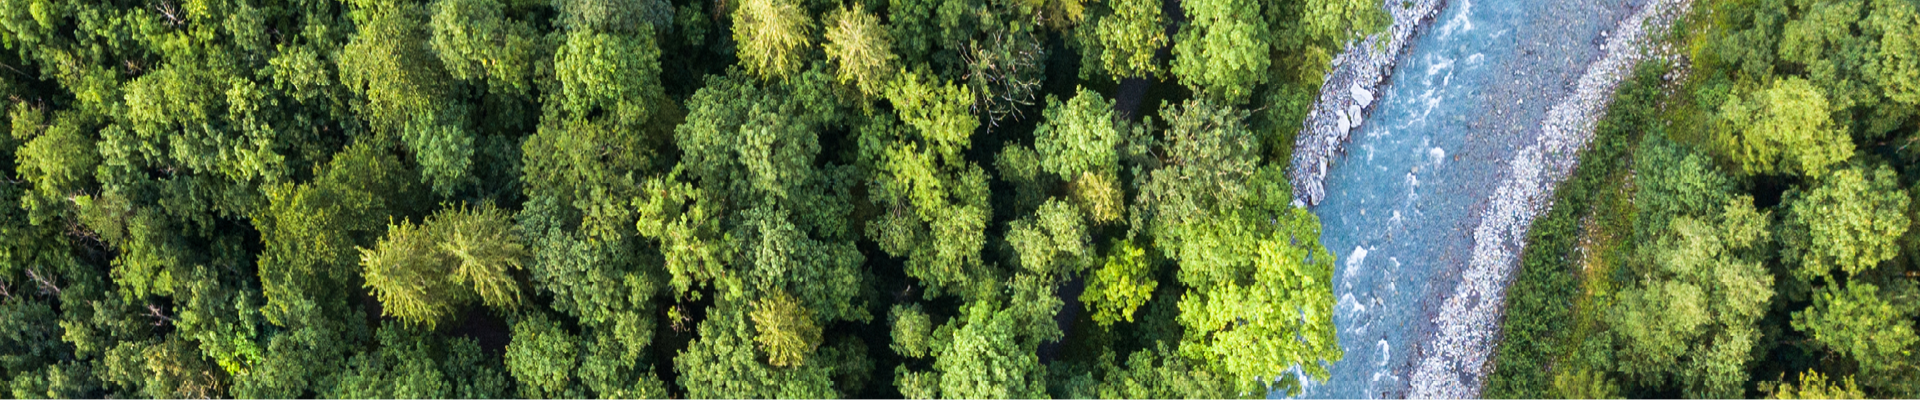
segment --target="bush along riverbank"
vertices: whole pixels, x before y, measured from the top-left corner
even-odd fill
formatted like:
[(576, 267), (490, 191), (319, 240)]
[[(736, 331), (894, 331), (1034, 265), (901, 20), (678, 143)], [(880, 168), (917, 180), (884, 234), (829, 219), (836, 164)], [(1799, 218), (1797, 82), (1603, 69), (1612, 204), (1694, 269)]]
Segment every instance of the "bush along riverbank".
[(1551, 210), (1531, 226), (1520, 272), (1509, 289), (1504, 336), (1483, 394), (1493, 398), (1728, 397), (1920, 397), (1920, 246), (1920, 183), (1920, 39), (1920, 14), (1912, 1), (1878, 0), (1825, 3), (1702, 0), (1662, 45), (1669, 61), (1645, 65), (1621, 89), (1574, 176), (1559, 187)]

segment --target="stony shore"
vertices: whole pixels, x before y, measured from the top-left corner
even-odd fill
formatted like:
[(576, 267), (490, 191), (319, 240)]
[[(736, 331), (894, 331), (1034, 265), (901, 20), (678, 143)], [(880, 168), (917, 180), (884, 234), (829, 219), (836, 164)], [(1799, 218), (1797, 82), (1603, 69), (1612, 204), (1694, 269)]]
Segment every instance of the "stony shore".
[(1349, 42), (1344, 50), (1332, 60), (1332, 66), (1322, 86), (1319, 97), (1306, 118), (1303, 129), (1297, 137), (1289, 174), (1294, 191), (1294, 202), (1298, 205), (1315, 205), (1325, 196), (1324, 181), (1331, 162), (1342, 153), (1342, 147), (1377, 98), (1377, 88), (1387, 81), (1399, 56), (1407, 50), (1414, 34), (1445, 6), (1446, 0), (1385, 0), (1383, 7), (1389, 10), (1392, 22), (1385, 32), (1369, 36), (1360, 42)]
[[(1527, 232), (1534, 218), (1551, 206), (1552, 189), (1574, 170), (1579, 150), (1586, 145), (1619, 84), (1647, 53), (1642, 48), (1654, 41), (1647, 33), (1661, 31), (1690, 7), (1689, 0), (1652, 0), (1619, 24), (1602, 47), (1605, 56), (1587, 66), (1572, 94), (1551, 106), (1533, 141), (1513, 154), (1504, 176), (1472, 233), (1472, 253), (1465, 270), (1460, 273), (1460, 281), (1433, 316), (1431, 336), (1422, 346), (1422, 356), (1409, 380), (1408, 398), (1478, 398), (1500, 337), (1506, 287), (1511, 281)], [(1308, 193), (1308, 203), (1317, 201), (1320, 189), (1316, 179), (1310, 189), (1300, 190), (1302, 173), (1295, 176), (1296, 193)], [(1295, 168), (1299, 168), (1302, 158), (1295, 157)], [(1318, 171), (1324, 173), (1324, 158)]]

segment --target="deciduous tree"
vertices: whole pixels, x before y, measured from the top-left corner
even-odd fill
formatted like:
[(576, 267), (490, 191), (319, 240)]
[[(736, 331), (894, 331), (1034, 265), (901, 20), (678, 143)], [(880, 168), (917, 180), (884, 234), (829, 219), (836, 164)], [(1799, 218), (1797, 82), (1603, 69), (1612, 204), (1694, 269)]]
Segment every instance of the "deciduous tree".
[(1819, 176), (1825, 174), (1830, 166), (1852, 156), (1854, 145), (1843, 130), (1833, 124), (1826, 96), (1805, 80), (1795, 77), (1775, 81), (1767, 88), (1740, 99), (1729, 99), (1721, 108), (1720, 117), (1726, 121), (1721, 129), (1720, 139), (1745, 172), (1752, 174), (1794, 173), (1806, 176)]

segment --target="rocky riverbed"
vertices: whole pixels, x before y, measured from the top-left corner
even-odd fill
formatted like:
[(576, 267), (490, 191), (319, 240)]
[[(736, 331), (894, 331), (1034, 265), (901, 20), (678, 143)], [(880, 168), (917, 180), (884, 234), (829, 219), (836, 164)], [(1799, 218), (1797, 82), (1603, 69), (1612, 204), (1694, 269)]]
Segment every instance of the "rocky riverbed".
[(1325, 195), (1323, 183), (1329, 166), (1339, 154), (1353, 129), (1358, 127), (1375, 100), (1377, 87), (1385, 83), (1396, 62), (1407, 48), (1416, 32), (1445, 6), (1446, 0), (1384, 0), (1383, 5), (1390, 13), (1392, 22), (1384, 32), (1370, 36), (1361, 41), (1349, 42), (1341, 53), (1332, 60), (1332, 66), (1323, 84), (1320, 97), (1309, 112), (1303, 130), (1296, 136), (1294, 154), (1289, 172), (1297, 204), (1317, 204)]
[(1308, 206), (1323, 221), (1323, 243), (1340, 257), (1334, 277), (1335, 321), (1346, 357), (1327, 366), (1332, 378), (1308, 384), (1302, 397), (1355, 398), (1388, 397), (1471, 397), (1478, 394), (1499, 334), (1505, 292), (1527, 229), (1536, 214), (1546, 209), (1552, 187), (1569, 173), (1617, 84), (1639, 59), (1646, 28), (1664, 26), (1685, 7), (1684, 0), (1436, 0), (1389, 3), (1396, 22), (1389, 31), (1352, 46), (1340, 56), (1298, 140), (1290, 172), (1297, 204)]
[(1645, 4), (1606, 37), (1602, 58), (1588, 65), (1572, 94), (1551, 107), (1539, 128), (1535, 142), (1517, 152), (1509, 162), (1506, 173), (1473, 233), (1473, 254), (1459, 284), (1433, 319), (1432, 337), (1422, 348), (1424, 356), (1411, 377), (1408, 398), (1463, 398), (1478, 397), (1500, 336), (1500, 320), (1505, 308), (1504, 298), (1533, 218), (1551, 206), (1551, 190), (1574, 170), (1579, 150), (1588, 143), (1616, 88), (1646, 53), (1641, 47), (1653, 41), (1647, 33), (1661, 31), (1690, 6), (1688, 0), (1654, 0)]

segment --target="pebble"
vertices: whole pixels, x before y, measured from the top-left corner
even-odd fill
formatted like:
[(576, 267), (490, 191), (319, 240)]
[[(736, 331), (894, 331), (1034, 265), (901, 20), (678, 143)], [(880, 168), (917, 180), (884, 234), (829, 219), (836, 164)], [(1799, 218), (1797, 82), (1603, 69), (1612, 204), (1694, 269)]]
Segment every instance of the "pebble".
[(1364, 107), (1370, 106), (1374, 98), (1372, 88), (1384, 82), (1399, 55), (1407, 50), (1411, 35), (1421, 26), (1430, 21), (1444, 5), (1445, 0), (1383, 0), (1385, 7), (1391, 13), (1392, 23), (1384, 32), (1346, 43), (1343, 51), (1332, 60), (1332, 65), (1324, 80), (1320, 98), (1316, 100), (1296, 140), (1294, 157), (1289, 168), (1289, 179), (1294, 188), (1295, 202), (1316, 206), (1325, 196), (1324, 180), (1330, 160), (1339, 155), (1353, 128), (1360, 125)]
[[(1505, 290), (1533, 218), (1551, 205), (1551, 189), (1572, 172), (1577, 157), (1549, 157), (1548, 154), (1575, 154), (1591, 137), (1594, 126), (1612, 96), (1613, 90), (1643, 54), (1639, 49), (1648, 42), (1645, 28), (1662, 29), (1689, 8), (1692, 0), (1651, 0), (1648, 5), (1621, 23), (1618, 29), (1604, 34), (1603, 57), (1589, 65), (1576, 84), (1574, 94), (1549, 108), (1537, 142), (1515, 152), (1504, 178), (1484, 209), (1479, 225), (1467, 234), (1473, 243), (1467, 267), (1458, 273), (1459, 286), (1440, 303), (1440, 311), (1433, 314), (1429, 338), (1410, 349), (1418, 360), (1410, 374), (1404, 396), (1412, 398), (1478, 398), (1500, 336)], [(1328, 169), (1374, 99), (1374, 93), (1392, 72), (1397, 57), (1406, 51), (1412, 34), (1435, 17), (1447, 0), (1384, 0), (1393, 20), (1385, 32), (1348, 44), (1333, 60), (1318, 98), (1296, 139), (1296, 148), (1288, 173), (1294, 188), (1293, 205), (1316, 205), (1327, 195), (1324, 183)]]
[(1519, 251), (1524, 247), (1526, 233), (1534, 217), (1551, 205), (1551, 189), (1572, 172), (1578, 157), (1561, 157), (1557, 154), (1574, 154), (1588, 142), (1618, 83), (1630, 73), (1633, 65), (1646, 55), (1641, 48), (1648, 42), (1645, 27), (1665, 27), (1690, 7), (1690, 0), (1655, 0), (1621, 23), (1616, 35), (1608, 35), (1601, 59), (1587, 66), (1571, 96), (1549, 108), (1536, 142), (1519, 150), (1509, 162), (1507, 174), (1489, 201), (1477, 227), (1472, 232), (1472, 253), (1455, 291), (1441, 303), (1441, 309), (1432, 319), (1433, 333), (1429, 342), (1421, 346), (1421, 360), (1409, 378), (1408, 398), (1479, 398), (1499, 339), (1507, 283), (1517, 264)]

